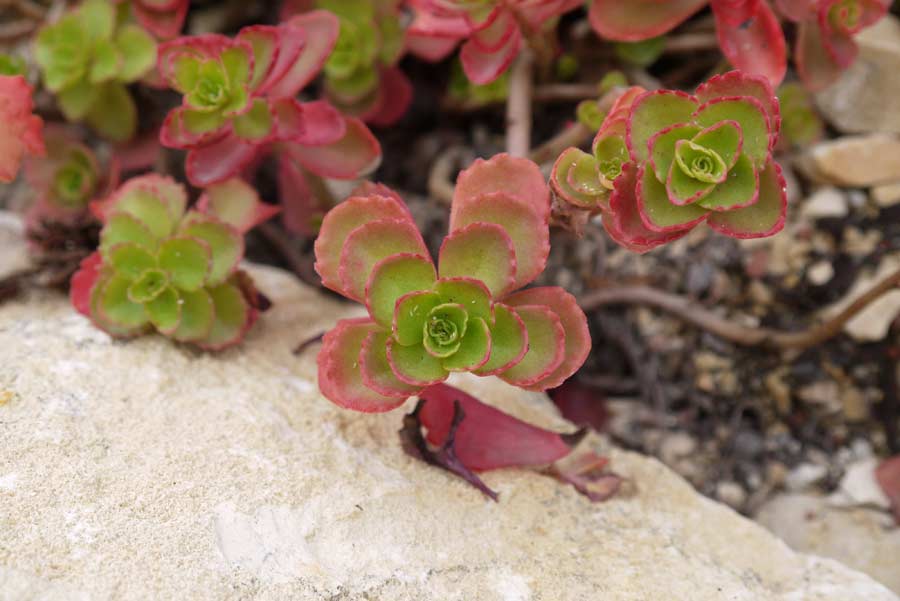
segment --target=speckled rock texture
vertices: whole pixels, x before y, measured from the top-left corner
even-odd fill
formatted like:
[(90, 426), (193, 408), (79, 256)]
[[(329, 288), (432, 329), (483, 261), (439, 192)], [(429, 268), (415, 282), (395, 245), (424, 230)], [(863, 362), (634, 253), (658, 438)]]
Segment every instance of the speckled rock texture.
[[(295, 343), (326, 328), (350, 310), (273, 269), (253, 268), (254, 277), (275, 303), (240, 348), (217, 355), (200, 354), (153, 336), (129, 342), (113, 341), (72, 310), (62, 296), (40, 293), (0, 306), (0, 398), (8, 399), (0, 406), (0, 601), (190, 600), (475, 601), (897, 601), (897, 597), (875, 581), (836, 562), (795, 553), (764, 529), (694, 492), (686, 482), (652, 459), (610, 449), (614, 469), (631, 479), (633, 492), (597, 505), (550, 478), (529, 471), (507, 470), (484, 475), (487, 483), (501, 493), (495, 504), (466, 484), (404, 455), (396, 438), (403, 411), (368, 416), (339, 410), (316, 392), (315, 348), (298, 358), (290, 353)], [(522, 392), (492, 379), (467, 378), (454, 383), (523, 418), (562, 430), (571, 430), (543, 395)]]

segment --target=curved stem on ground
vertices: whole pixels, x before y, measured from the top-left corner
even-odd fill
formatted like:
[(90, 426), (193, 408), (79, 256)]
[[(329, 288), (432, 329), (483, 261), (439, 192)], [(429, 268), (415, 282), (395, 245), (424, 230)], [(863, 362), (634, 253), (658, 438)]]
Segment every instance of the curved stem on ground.
[(789, 332), (763, 327), (756, 328), (739, 325), (697, 305), (690, 299), (642, 285), (611, 286), (587, 293), (579, 301), (584, 311), (589, 312), (603, 306), (625, 304), (641, 304), (661, 309), (689, 323), (741, 346), (763, 346), (785, 350), (804, 350), (817, 345), (839, 334), (846, 323), (887, 292), (900, 286), (900, 269), (888, 276), (859, 297), (838, 314), (819, 324), (799, 332)]

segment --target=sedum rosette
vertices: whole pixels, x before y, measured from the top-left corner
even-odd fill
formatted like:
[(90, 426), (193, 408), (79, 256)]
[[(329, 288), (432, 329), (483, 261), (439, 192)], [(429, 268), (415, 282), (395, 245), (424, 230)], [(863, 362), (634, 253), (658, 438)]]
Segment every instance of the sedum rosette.
[(55, 93), (61, 110), (69, 121), (85, 120), (102, 135), (114, 141), (125, 141), (133, 136), (137, 127), (137, 110), (133, 99), (125, 86), (140, 79), (152, 69), (156, 60), (156, 43), (139, 25), (118, 23), (116, 6), (108, 0), (85, 0), (80, 6), (66, 14), (58, 21), (43, 28), (37, 36), (34, 49), (35, 59), (41, 69), (45, 87)]
[(693, 96), (681, 92), (664, 90), (635, 94), (634, 88), (626, 94), (627, 115), (616, 109), (609, 114), (595, 142), (593, 157), (569, 148), (556, 163), (552, 180), (558, 195), (576, 206), (604, 211), (604, 227), (617, 242), (635, 251), (645, 251), (685, 235), (703, 221), (716, 231), (739, 239), (771, 236), (783, 228), (786, 209), (786, 189), (780, 168), (771, 155), (778, 138), (780, 119), (778, 101), (766, 80), (735, 71), (716, 77), (701, 85)]
[(259, 298), (248, 276), (237, 267), (244, 253), (243, 233), (274, 214), (278, 210), (260, 202), (254, 190), (241, 180), (230, 180), (208, 189), (194, 210), (186, 210), (187, 196), (185, 188), (167, 177), (148, 175), (130, 179), (107, 199), (91, 207), (103, 224), (99, 251), (83, 261), (80, 271), (73, 276), (71, 292), (73, 305), (103, 330), (117, 337), (133, 337), (153, 329), (177, 341), (190, 343), (204, 349), (218, 350), (238, 343), (257, 318)]
[(327, 214), (315, 246), (316, 266), (324, 285), (366, 305), (369, 317), (341, 321), (326, 335), (318, 358), (320, 387), (324, 395), (340, 406), (366, 412), (388, 411), (456, 371), (469, 371), (481, 376), (496, 375), (512, 384), (535, 391), (557, 386), (582, 366), (591, 345), (585, 315), (571, 295), (559, 287), (541, 287), (517, 291), (542, 273), (549, 250), (549, 192), (538, 167), (532, 162), (502, 154), (487, 161), (479, 160), (459, 176), (451, 211), (450, 233), (441, 246), (436, 268), (406, 206), (395, 193), (381, 186), (368, 186)]

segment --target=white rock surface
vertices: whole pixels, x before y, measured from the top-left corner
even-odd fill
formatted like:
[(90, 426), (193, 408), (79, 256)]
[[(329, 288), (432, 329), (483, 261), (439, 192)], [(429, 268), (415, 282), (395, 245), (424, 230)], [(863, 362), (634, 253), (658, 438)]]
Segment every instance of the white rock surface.
[(900, 594), (900, 571), (897, 564), (900, 553), (900, 529), (895, 526), (889, 513), (860, 507), (848, 508), (836, 508), (825, 497), (809, 494), (787, 494), (773, 498), (760, 509), (757, 519), (796, 550), (832, 558), (865, 572)]
[(848, 187), (869, 187), (874, 185), (895, 183), (900, 181), (900, 138), (886, 134), (869, 134), (857, 136), (846, 136), (816, 144), (803, 155), (800, 164), (805, 173), (814, 180), (822, 183)]
[[(276, 304), (240, 348), (215, 356), (197, 353), (152, 336), (126, 343), (113, 341), (72, 311), (61, 296), (38, 294), (0, 307), (0, 390), (12, 393), (0, 411), (0, 601), (213, 600), (560, 601), (897, 601), (897, 597), (875, 581), (834, 561), (795, 553), (758, 525), (705, 498), (656, 461), (622, 451), (610, 450), (614, 469), (631, 479), (635, 493), (597, 505), (545, 476), (509, 469), (485, 475), (486, 482), (501, 493), (495, 504), (464, 483), (403, 455), (396, 434), (402, 414), (362, 415), (340, 410), (317, 394), (314, 350), (295, 358), (290, 347), (348, 313), (347, 308), (295, 283), (289, 275), (257, 267), (253, 273)], [(572, 428), (557, 416), (545, 396), (516, 390), (489, 378), (458, 380), (457, 384), (526, 419), (562, 430)]]

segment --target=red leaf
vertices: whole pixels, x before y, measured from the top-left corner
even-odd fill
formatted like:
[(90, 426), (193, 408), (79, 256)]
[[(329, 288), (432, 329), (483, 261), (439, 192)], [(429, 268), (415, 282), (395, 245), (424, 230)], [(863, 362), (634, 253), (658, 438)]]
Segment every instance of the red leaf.
[(99, 252), (95, 252), (90, 255), (81, 261), (79, 270), (71, 277), (70, 294), (70, 299), (74, 308), (80, 313), (90, 318), (91, 316), (90, 304), (92, 290), (100, 274), (99, 271), (102, 265), (102, 259)]
[(898, 525), (900, 525), (900, 454), (884, 461), (876, 470), (876, 478), (879, 484), (891, 502), (893, 512)]
[(483, 471), (507, 467), (539, 466), (549, 464), (569, 454), (576, 441), (572, 441), (572, 435), (565, 435), (543, 429), (520, 420), (486, 404), (460, 390), (445, 384), (435, 384), (418, 394), (425, 402), (420, 414), (422, 423), (428, 431), (426, 437), (429, 443), (436, 446), (443, 445), (450, 431), (454, 413), (454, 401), (459, 403), (465, 415), (456, 432), (455, 445), (456, 455), (466, 467), (475, 471)]
[(548, 393), (562, 414), (566, 419), (579, 426), (592, 428), (596, 431), (601, 432), (605, 429), (611, 416), (606, 404), (606, 397), (598, 390), (584, 384), (573, 378), (568, 380)]
[[(774, 87), (783, 80), (786, 70), (786, 42), (778, 19), (765, 0), (713, 0), (712, 6), (716, 21), (719, 44), (724, 54), (735, 67), (750, 74), (766, 77)], [(735, 15), (740, 15), (747, 18), (735, 19)]]

